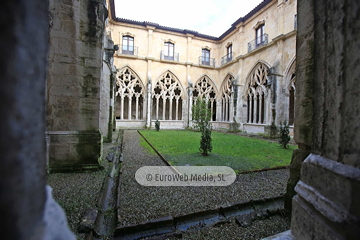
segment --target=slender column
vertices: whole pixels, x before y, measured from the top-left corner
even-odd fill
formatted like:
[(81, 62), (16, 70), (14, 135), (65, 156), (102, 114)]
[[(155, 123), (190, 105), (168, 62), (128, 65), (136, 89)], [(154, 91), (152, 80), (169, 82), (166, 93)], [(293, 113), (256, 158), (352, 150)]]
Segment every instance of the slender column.
[(124, 118), (124, 97), (125, 96), (121, 95), (121, 115), (120, 119), (123, 120)]
[(222, 103), (221, 108), (222, 108), (221, 115), (221, 121), (224, 121), (225, 115), (224, 117), (225, 107), (225, 102), (222, 98), (221, 105)]
[[(147, 108), (146, 115), (147, 120), (146, 125), (149, 127), (151, 127), (151, 114), (152, 98), (153, 100), (152, 95), (152, 90), (151, 81), (149, 77), (148, 79), (147, 96), (147, 101), (146, 110)], [(148, 73), (149, 75), (149, 72)]]
[(228, 113), (229, 107), (228, 109), (229, 103), (227, 98), (225, 101), (225, 110), (224, 121), (228, 121)]
[(250, 98), (249, 104), (250, 102), (249, 109), (249, 123), (252, 123), (253, 121), (253, 106), (252, 108), (253, 104), (253, 98), (250, 94), (249, 98), (250, 96), (249, 100)]
[(216, 100), (217, 103), (216, 108), (217, 112), (216, 115), (217, 115), (216, 117), (216, 121), (221, 121), (221, 100), (219, 99)]
[(210, 103), (211, 111), (211, 119), (212, 121), (213, 110), (213, 106), (214, 100), (210, 100), (211, 104)]
[(254, 106), (253, 110), (254, 109), (253, 115), (254, 113), (253, 118), (253, 122), (256, 123), (257, 123), (257, 117), (256, 119), (257, 115), (257, 97), (258, 96), (254, 95), (254, 104), (253, 102)]
[(173, 98), (170, 98), (169, 101), (169, 120), (172, 120), (172, 104)]
[(137, 95), (136, 98), (136, 120), (138, 120), (138, 114), (139, 100), (139, 95)]
[(131, 115), (132, 105), (132, 97), (129, 96), (128, 99), (129, 99), (128, 102), (128, 119), (132, 119)]
[(166, 103), (166, 99), (164, 96), (163, 101), (163, 120), (166, 120), (165, 117)]
[(179, 120), (178, 115), (178, 106), (179, 98), (176, 98), (176, 119), (174, 120)]
[(159, 98), (160, 97), (156, 96), (156, 120), (160, 119), (159, 118)]
[(262, 114), (262, 110), (264, 106), (262, 104), (262, 96), (263, 95), (259, 94), (259, 122), (262, 123), (263, 123)]
[[(229, 108), (229, 121), (232, 122), (234, 117), (234, 93), (232, 89), (231, 94), (229, 100), (230, 101)], [(232, 88), (233, 90), (233, 87)]]

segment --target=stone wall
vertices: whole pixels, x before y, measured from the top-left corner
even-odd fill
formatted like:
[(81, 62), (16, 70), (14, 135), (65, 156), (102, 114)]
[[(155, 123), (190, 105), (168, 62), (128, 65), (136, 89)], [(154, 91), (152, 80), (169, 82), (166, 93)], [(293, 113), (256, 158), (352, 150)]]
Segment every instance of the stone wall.
[(309, 155), (302, 164), (300, 179), (295, 188), (297, 195), (293, 198), (291, 232), (298, 239), (358, 239), (360, 232), (359, 228), (360, 222), (359, 194), (360, 190), (360, 90), (359, 84), (360, 74), (359, 66), (360, 58), (357, 53), (360, 46), (359, 19), (360, 3), (356, 1), (335, 0), (330, 2), (322, 0), (299, 0), (298, 16), (299, 20), (297, 42), (297, 78), (295, 140), (300, 148), (294, 153), (293, 160), (300, 156), (300, 160)]
[(50, 24), (50, 34), (49, 65), (47, 84), (47, 125), (50, 143), (49, 152), (49, 165), (50, 171), (58, 171), (92, 169), (98, 169), (98, 159), (101, 153), (101, 135), (99, 130), (100, 94), (100, 83), (102, 67), (102, 43), (104, 27), (104, 22), (107, 16), (107, 11), (102, 0), (70, 1), (65, 0), (57, 1), (51, 0), (49, 8)]

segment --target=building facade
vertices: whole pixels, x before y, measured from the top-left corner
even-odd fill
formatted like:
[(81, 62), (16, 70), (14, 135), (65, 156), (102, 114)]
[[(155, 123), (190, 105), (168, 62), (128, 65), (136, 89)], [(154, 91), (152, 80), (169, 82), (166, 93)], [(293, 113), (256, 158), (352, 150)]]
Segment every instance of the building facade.
[(208, 98), (212, 114), (213, 127), (219, 129), (232, 129), (235, 125), (237, 129), (250, 132), (262, 133), (271, 123), (276, 125), (285, 120), (293, 124), (294, 116), (296, 24), (296, 12), (297, 4), (295, 0), (265, 0), (245, 16), (240, 18), (220, 37), (213, 37), (189, 30), (176, 29), (149, 22), (140, 22), (115, 17), (114, 0), (109, 0), (110, 12), (108, 29), (114, 42), (119, 48), (114, 57), (114, 64), (117, 68), (115, 96), (115, 115), (116, 127), (154, 127), (154, 121), (159, 120), (162, 128), (181, 128), (192, 127), (192, 106), (199, 96)]

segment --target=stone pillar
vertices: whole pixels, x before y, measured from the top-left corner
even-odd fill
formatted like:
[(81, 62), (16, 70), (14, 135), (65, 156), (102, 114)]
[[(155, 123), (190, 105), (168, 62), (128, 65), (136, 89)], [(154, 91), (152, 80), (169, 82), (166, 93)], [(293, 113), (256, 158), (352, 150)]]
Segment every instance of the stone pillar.
[(295, 188), (297, 195), (293, 198), (291, 232), (298, 239), (357, 239), (360, 235), (360, 207), (359, 203), (360, 179), (360, 88), (358, 79), (360, 79), (360, 70), (358, 66), (360, 59), (358, 52), (360, 45), (360, 34), (358, 30), (360, 23), (358, 15), (360, 11), (360, 2), (340, 0), (329, 1), (321, 0), (298, 0), (298, 18), (297, 53), (296, 100), (295, 139), (304, 157), (307, 152), (311, 153), (302, 164), (300, 179)]
[(283, 34), (284, 32), (284, 9), (285, 7), (284, 0), (278, 0), (277, 9), (277, 24), (278, 22), (277, 31), (278, 35)]
[[(0, 123), (0, 147), (1, 151), (0, 172), (0, 213), (3, 220), (0, 230), (0, 236), (4, 239), (20, 240), (33, 239), (57, 239), (61, 240), (70, 239), (75, 239), (74, 235), (68, 230), (64, 214), (51, 197), (50, 191), (46, 191), (46, 178), (45, 105), (46, 64), (49, 40), (48, 31), (49, 27), (48, 16), (48, 2), (40, 0), (29, 1), (25, 0), (20, 0), (15, 3), (11, 1), (3, 1), (0, 11), (0, 53), (0, 75), (1, 83), (0, 94), (1, 98), (0, 105), (1, 118)], [(62, 223), (57, 225), (54, 216)]]
[(190, 83), (188, 83), (188, 110), (187, 127), (192, 127), (192, 109), (193, 103), (192, 98), (193, 100), (193, 93), (192, 95), (193, 91), (192, 84)]
[(147, 53), (147, 57), (149, 58), (153, 58), (152, 45), (153, 32), (155, 29), (155, 27), (150, 26), (146, 26), (148, 30), (148, 40)]
[(99, 129), (100, 95), (100, 86), (102, 63), (102, 43), (104, 28), (104, 22), (107, 15), (107, 11), (102, 0), (73, 1), (71, 6), (66, 0), (57, 1), (50, 0), (49, 13), (52, 19), (52, 24), (50, 28), (50, 37), (49, 66), (47, 85), (48, 93), (47, 112), (47, 121), (50, 139), (49, 159), (50, 163), (50, 171), (78, 171), (99, 169), (98, 160), (101, 156), (101, 149), (102, 141)]
[[(185, 127), (192, 127), (192, 103), (193, 94), (192, 96), (193, 88), (193, 84), (191, 81), (190, 71), (191, 69), (191, 64), (187, 64), (186, 67), (187, 85), (188, 83), (187, 92), (187, 102), (188, 104), (186, 105), (187, 109), (183, 109), (183, 111), (185, 114), (185, 116), (183, 116), (184, 122)], [(189, 39), (191, 37), (188, 37), (188, 41)], [(183, 95), (186, 97), (186, 94)]]
[[(152, 105), (152, 84), (151, 79), (148, 79), (147, 92), (147, 104), (146, 109), (147, 107), (146, 122), (146, 126), (149, 128), (151, 128), (151, 119), (152, 111), (151, 113)], [(156, 110), (157, 112), (158, 110), (158, 105), (157, 103)], [(158, 112), (155, 113), (158, 114)], [(158, 99), (157, 100), (158, 102)]]
[(110, 37), (104, 34), (104, 42), (103, 46), (104, 50), (102, 66), (101, 78), (100, 85), (100, 100), (99, 123), (100, 131), (104, 141), (111, 142), (112, 140), (112, 125), (113, 121), (112, 117), (113, 113), (113, 89), (114, 73), (113, 56), (115, 52), (115, 49), (118, 49), (118, 46), (114, 46), (114, 44)]

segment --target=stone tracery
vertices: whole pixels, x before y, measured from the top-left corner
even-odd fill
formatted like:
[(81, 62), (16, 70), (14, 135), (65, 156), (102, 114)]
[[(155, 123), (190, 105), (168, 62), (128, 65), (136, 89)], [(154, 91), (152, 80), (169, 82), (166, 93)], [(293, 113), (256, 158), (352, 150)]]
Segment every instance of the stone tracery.
[(194, 87), (192, 97), (193, 95), (193, 104), (195, 104), (197, 99), (197, 97), (205, 97), (206, 100), (209, 101), (209, 108), (211, 109), (211, 113), (212, 119), (214, 122), (216, 119), (216, 90), (214, 85), (208, 76), (202, 76), (196, 83)]
[(179, 81), (170, 71), (168, 71), (162, 75), (156, 83), (153, 90), (152, 94), (153, 98), (153, 105), (152, 118), (155, 120), (182, 120), (182, 111), (183, 91)]
[(143, 110), (144, 102), (144, 87), (140, 79), (135, 72), (128, 67), (126, 67), (118, 72), (116, 81), (117, 89), (116, 94), (117, 100), (117, 104), (121, 107), (117, 109), (116, 114), (116, 118), (121, 120), (125, 120), (130, 119), (140, 120), (144, 118)]
[(222, 86), (221, 93), (222, 93), (221, 98), (221, 121), (226, 121), (226, 122), (230, 121), (230, 113), (231, 109), (230, 106), (231, 100), (232, 86), (232, 82), (234, 79), (234, 77), (229, 74), (225, 79)]
[(263, 124), (267, 121), (265, 119), (267, 91), (266, 84), (267, 86), (267, 69), (266, 65), (262, 63), (258, 63), (257, 65), (251, 73), (249, 77), (249, 80), (247, 94), (247, 123), (254, 123)]

